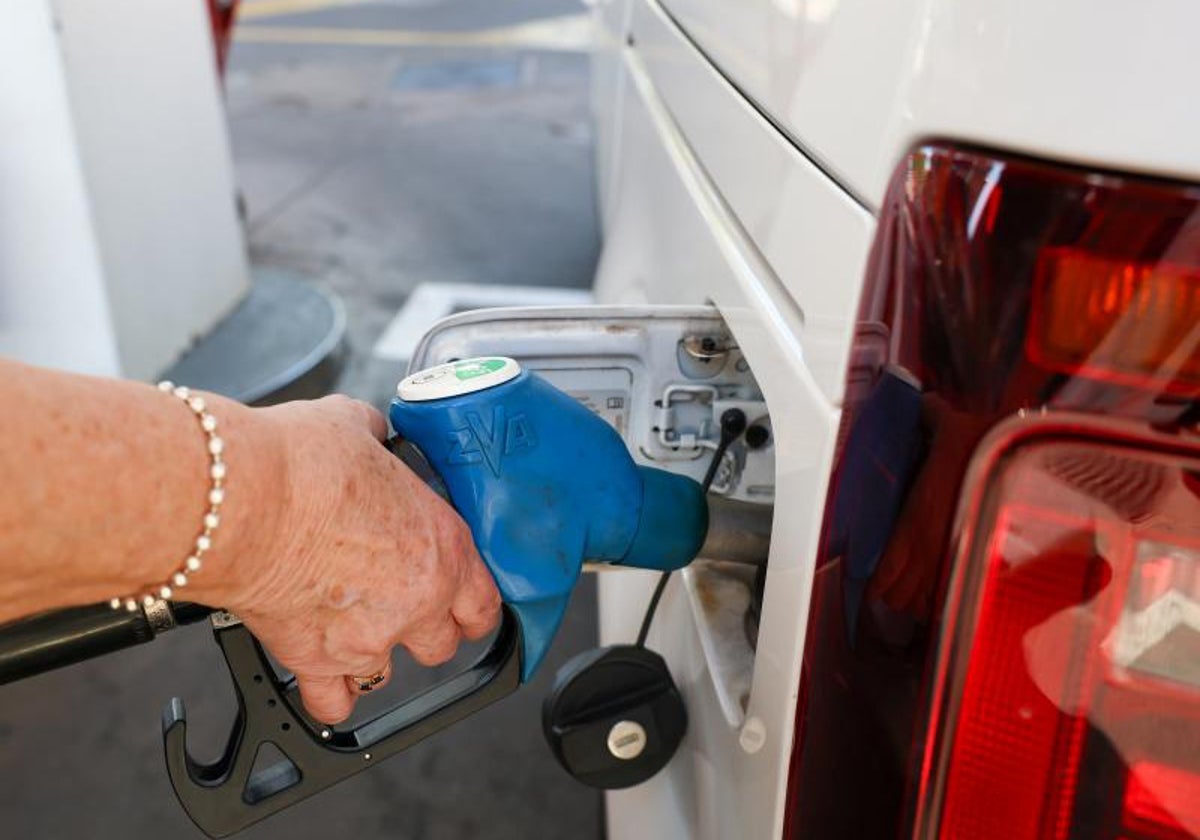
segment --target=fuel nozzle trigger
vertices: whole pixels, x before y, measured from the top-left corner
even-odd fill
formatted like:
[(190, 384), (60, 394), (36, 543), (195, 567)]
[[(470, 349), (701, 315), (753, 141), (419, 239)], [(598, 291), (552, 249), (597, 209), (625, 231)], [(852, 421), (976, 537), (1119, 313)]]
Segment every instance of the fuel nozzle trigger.
[[(227, 837), (409, 747), (516, 690), (520, 681), (520, 631), (513, 615), (507, 608), (491, 648), (471, 668), (409, 699), (377, 717), (352, 729), (336, 729), (317, 722), (304, 713), (295, 679), (290, 675), (279, 676), (254, 636), (230, 613), (216, 613), (211, 618), (214, 634), (232, 676), (239, 709), (222, 757), (210, 764), (195, 761), (186, 746), (187, 721), (183, 701), (174, 697), (163, 712), (163, 735), (168, 774), (176, 794), (192, 821), (211, 838)], [(257, 770), (259, 752), (265, 745), (273, 745), (283, 759)]]
[[(503, 620), (489, 650), (472, 667), (353, 729), (333, 729), (305, 716), (294, 679), (277, 674), (262, 648), (238, 619), (223, 612), (213, 617), (213, 630), (235, 683), (240, 711), (221, 759), (211, 764), (196, 762), (186, 751), (186, 716), (181, 700), (171, 700), (163, 720), (167, 765), (174, 789), (192, 820), (211, 837), (223, 837), (298, 802), (459, 721), (512, 692), (534, 675), (553, 639), (585, 560), (662, 570), (682, 567), (698, 553), (707, 532), (707, 505), (701, 486), (692, 479), (636, 465), (618, 434), (600, 417), (511, 359), (495, 357), (449, 363), (411, 375), (401, 382), (389, 416), (397, 434), (388, 447), (462, 516), (503, 597)], [(257, 772), (254, 765), (264, 744), (273, 744), (286, 759)]]

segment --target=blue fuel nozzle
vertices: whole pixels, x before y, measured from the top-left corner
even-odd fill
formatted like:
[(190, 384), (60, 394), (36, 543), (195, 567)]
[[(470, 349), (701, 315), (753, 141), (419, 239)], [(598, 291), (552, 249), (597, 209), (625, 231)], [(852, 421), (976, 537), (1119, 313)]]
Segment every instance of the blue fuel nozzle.
[(452, 503), (472, 531), (477, 548), (518, 619), (522, 637), (522, 682), (532, 677), (551, 643), (585, 560), (658, 570), (676, 569), (690, 563), (703, 544), (708, 525), (708, 511), (701, 485), (687, 477), (635, 464), (619, 434), (600, 417), (512, 359), (489, 357), (449, 363), (413, 374), (401, 382), (388, 414), (397, 433), (420, 449), (430, 466), (442, 478)]

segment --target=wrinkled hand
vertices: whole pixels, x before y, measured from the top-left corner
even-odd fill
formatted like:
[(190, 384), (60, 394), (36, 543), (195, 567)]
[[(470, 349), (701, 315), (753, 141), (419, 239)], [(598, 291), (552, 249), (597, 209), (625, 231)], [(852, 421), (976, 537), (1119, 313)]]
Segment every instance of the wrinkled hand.
[(277, 443), (282, 474), (280, 498), (254, 500), (261, 512), (278, 505), (273, 514), (261, 516), (269, 532), (248, 569), (229, 569), (237, 580), (224, 600), (278, 661), (296, 675), (306, 709), (318, 720), (333, 724), (348, 717), (360, 692), (351, 677), (390, 672), (391, 648), (401, 644), (420, 664), (437, 665), (453, 657), (461, 638), (479, 639), (498, 623), (500, 596), (474, 546), (469, 529), (459, 516), (380, 443), (388, 432), (383, 416), (365, 403), (338, 396), (254, 410)]

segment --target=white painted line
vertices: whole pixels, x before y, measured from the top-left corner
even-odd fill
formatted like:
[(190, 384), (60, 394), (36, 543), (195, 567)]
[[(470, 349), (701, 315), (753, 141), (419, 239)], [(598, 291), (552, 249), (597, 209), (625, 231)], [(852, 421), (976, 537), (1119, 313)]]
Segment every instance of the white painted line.
[(439, 320), (457, 312), (483, 308), (522, 306), (574, 306), (587, 305), (593, 302), (590, 290), (555, 287), (474, 284), (468, 283), (423, 283), (413, 290), (405, 304), (396, 314), (376, 343), (372, 354), (379, 358), (393, 360), (409, 360), (422, 336)]
[[(375, 5), (369, 0), (240, 0), (237, 11), (237, 19), (239, 23), (246, 20), (302, 14), (347, 6)], [(234, 33), (236, 38), (237, 31), (236, 26)]]
[[(234, 39), (241, 43), (305, 44), (374, 47), (436, 47), (462, 49), (482, 48), (491, 49), (517, 49), (572, 52), (586, 52), (594, 46), (596, 35), (595, 21), (590, 12), (539, 19), (515, 25), (463, 31), (435, 31), (400, 29), (363, 29), (336, 27), (275, 26), (256, 24), (237, 25), (234, 32)], [(293, 0), (279, 0), (286, 8)], [(269, 16), (265, 10), (258, 19), (265, 19)], [(322, 0), (312, 0), (317, 5)]]

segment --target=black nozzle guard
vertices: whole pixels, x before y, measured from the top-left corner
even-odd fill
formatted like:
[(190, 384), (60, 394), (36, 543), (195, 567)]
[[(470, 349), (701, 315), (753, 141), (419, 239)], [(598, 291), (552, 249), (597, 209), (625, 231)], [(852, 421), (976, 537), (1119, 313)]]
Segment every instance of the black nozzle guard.
[[(225, 837), (329, 787), (430, 736), (515, 691), (520, 683), (520, 629), (514, 615), (505, 607), (501, 626), (490, 648), (471, 668), (413, 697), (368, 722), (344, 731), (314, 721), (303, 712), (295, 677), (280, 678), (257, 641), (236, 617), (221, 612), (212, 617), (214, 633), (233, 678), (240, 709), (221, 758), (212, 764), (200, 764), (189, 755), (186, 744), (187, 725), (183, 701), (174, 697), (163, 712), (163, 733), (167, 767), (176, 795), (193, 822), (210, 837)], [(254, 771), (259, 749), (266, 744), (274, 745), (286, 758), (270, 767)]]

